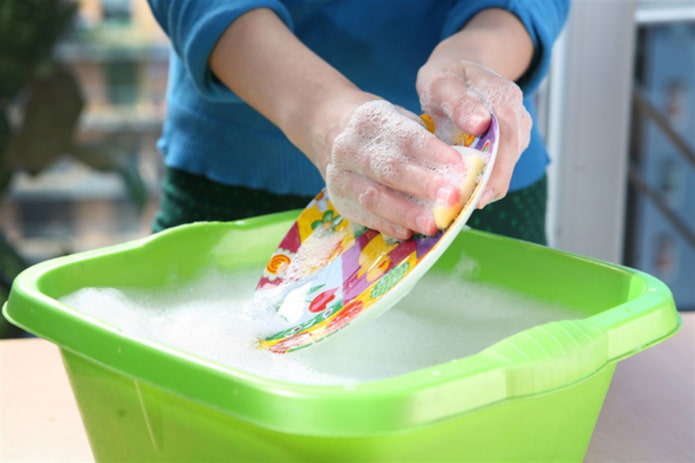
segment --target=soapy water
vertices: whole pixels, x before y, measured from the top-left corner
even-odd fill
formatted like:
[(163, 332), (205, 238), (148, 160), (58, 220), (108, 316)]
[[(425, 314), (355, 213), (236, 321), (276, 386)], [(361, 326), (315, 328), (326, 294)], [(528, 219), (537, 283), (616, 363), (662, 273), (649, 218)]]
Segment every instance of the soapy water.
[(567, 308), (534, 299), (502, 288), (468, 280), (461, 276), (475, 271), (475, 262), (466, 262), (451, 274), (439, 274), (435, 271), (428, 272), (405, 298), (376, 320), (351, 327), (309, 348), (286, 354), (276, 354), (256, 347), (258, 339), (288, 326), (275, 313), (258, 308), (251, 302), (259, 272), (256, 268), (238, 272), (233, 275), (212, 272), (181, 285), (155, 289), (129, 288), (84, 288), (60, 299), (64, 304), (120, 331), (129, 337), (149, 340), (208, 360), (267, 378), (299, 384), (348, 385), (390, 377), (437, 365), (473, 354), (514, 333), (536, 325), (560, 319), (577, 318), (578, 314)]

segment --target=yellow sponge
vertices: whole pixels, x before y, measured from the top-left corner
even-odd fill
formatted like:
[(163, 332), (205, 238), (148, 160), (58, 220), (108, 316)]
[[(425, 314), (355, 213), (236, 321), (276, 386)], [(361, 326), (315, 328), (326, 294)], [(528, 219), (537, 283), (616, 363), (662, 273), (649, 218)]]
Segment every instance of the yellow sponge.
[(460, 188), (460, 198), (458, 203), (453, 206), (434, 206), (433, 211), (434, 220), (439, 229), (445, 229), (451, 224), (461, 211), (467, 204), (474, 191), (480, 176), (486, 164), (485, 158), (478, 154), (472, 154), (464, 158), (467, 164), (467, 171)]
[[(432, 212), (437, 226), (440, 230), (446, 229), (455, 219), (469, 200), (473, 193), (479, 178), (486, 164), (486, 160), (480, 155), (474, 154), (464, 156), (467, 166), (466, 174), (462, 182), (460, 190), (460, 200), (455, 206), (445, 206), (435, 205)], [(439, 124), (444, 126), (439, 127), (433, 118), (427, 114), (422, 114), (420, 117), (428, 131), (436, 135), (441, 139), (449, 144), (468, 147), (474, 142), (476, 136), (460, 131), (453, 123), (445, 124)]]

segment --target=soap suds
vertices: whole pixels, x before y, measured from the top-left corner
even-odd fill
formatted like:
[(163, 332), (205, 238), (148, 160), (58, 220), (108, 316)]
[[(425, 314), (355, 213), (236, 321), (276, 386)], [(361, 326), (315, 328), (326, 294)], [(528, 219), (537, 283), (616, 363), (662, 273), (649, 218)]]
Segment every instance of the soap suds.
[[(351, 327), (309, 348), (286, 354), (276, 354), (257, 348), (258, 337), (267, 336), (289, 326), (278, 316), (253, 304), (253, 292), (259, 273), (258, 268), (232, 274), (210, 273), (185, 284), (156, 289), (118, 288), (85, 288), (60, 299), (69, 307), (110, 326), (131, 338), (147, 339), (224, 365), (271, 379), (304, 384), (352, 384), (394, 376), (468, 356), (520, 330), (557, 319), (577, 318), (569, 309), (545, 303), (496, 287), (461, 279), (460, 275), (437, 275), (436, 271), (426, 274), (410, 293), (393, 308), (372, 322)], [(476, 267), (475, 262), (461, 266), (456, 273), (469, 276)]]

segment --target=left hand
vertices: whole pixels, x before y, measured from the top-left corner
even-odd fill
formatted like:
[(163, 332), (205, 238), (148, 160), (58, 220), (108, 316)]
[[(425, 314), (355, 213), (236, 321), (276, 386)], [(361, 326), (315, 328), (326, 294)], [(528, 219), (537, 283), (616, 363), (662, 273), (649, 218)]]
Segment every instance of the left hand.
[(451, 119), (462, 131), (475, 135), (482, 135), (489, 127), (492, 111), (498, 119), (500, 131), (500, 143), (496, 162), (486, 189), (480, 199), (478, 207), (482, 208), (489, 203), (505, 196), (508, 190), (514, 168), (520, 156), (529, 144), (532, 119), (523, 104), (523, 94), (518, 85), (482, 65), (466, 60), (445, 61), (432, 59), (420, 69), (417, 79), (417, 89), (423, 110), (435, 117)]

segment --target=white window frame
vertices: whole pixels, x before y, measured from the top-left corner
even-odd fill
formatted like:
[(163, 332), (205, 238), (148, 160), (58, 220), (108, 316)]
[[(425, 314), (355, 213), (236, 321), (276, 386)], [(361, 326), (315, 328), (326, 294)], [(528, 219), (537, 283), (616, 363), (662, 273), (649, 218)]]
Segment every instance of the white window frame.
[(567, 26), (556, 47), (555, 56), (549, 76), (545, 133), (550, 153), (553, 158), (549, 173), (549, 194), (548, 233), (550, 245), (557, 248), (613, 262), (621, 262), (624, 237), (628, 150), (635, 37), (636, 0), (574, 0)]
[(632, 96), (637, 25), (695, 19), (695, 0), (573, 0), (567, 26), (556, 46), (548, 81), (541, 99), (542, 125), (553, 161), (549, 171), (548, 237), (550, 245), (557, 248), (613, 262), (622, 262), (624, 249), (627, 180), (629, 153), (629, 134), (632, 111)]

